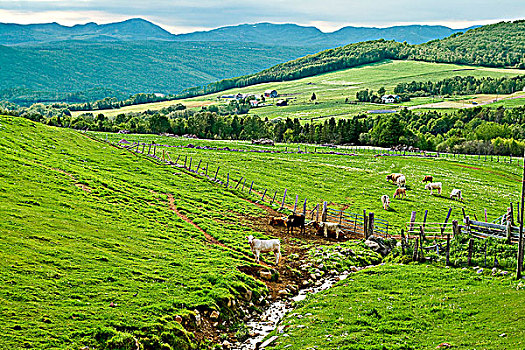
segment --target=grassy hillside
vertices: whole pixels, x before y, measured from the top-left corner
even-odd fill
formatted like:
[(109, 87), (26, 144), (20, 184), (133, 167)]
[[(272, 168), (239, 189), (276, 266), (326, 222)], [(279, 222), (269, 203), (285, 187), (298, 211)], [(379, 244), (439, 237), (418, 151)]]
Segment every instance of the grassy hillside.
[[(403, 106), (410, 107), (432, 103), (459, 100), (453, 96), (449, 98), (436, 97), (414, 98), (409, 102), (389, 106), (367, 103), (351, 104), (345, 103), (347, 97), (351, 101), (355, 100), (356, 92), (360, 90), (369, 89), (376, 91), (382, 87), (389, 93), (393, 93), (394, 87), (400, 83), (436, 81), (456, 76), (490, 77), (494, 78), (509, 77), (524, 74), (523, 70), (490, 68), (475, 66), (466, 66), (451, 64), (430, 63), (414, 61), (386, 60), (380, 62), (291, 81), (259, 84), (189, 99), (154, 103), (131, 106), (116, 109), (99, 111), (108, 116), (115, 116), (121, 113), (139, 112), (149, 110), (158, 110), (181, 102), (189, 108), (199, 108), (215, 104), (222, 104), (230, 101), (217, 101), (217, 97), (240, 93), (262, 94), (266, 89), (276, 89), (285, 98), (290, 98), (289, 106), (281, 107), (275, 106), (272, 99), (267, 100), (270, 106), (251, 109), (249, 113), (271, 119), (279, 117), (301, 118), (305, 119), (335, 116), (343, 117), (371, 110), (398, 109)], [(469, 102), (482, 96), (463, 96), (460, 100)], [(314, 103), (310, 99), (314, 92), (317, 98)], [(74, 116), (85, 112), (73, 112)], [(460, 101), (459, 107), (463, 107)]]
[[(451, 219), (463, 220), (462, 207), (470, 217), (475, 215), (481, 220), (484, 216), (484, 207), (488, 212), (489, 219), (493, 220), (503, 214), (510, 202), (518, 202), (521, 169), (514, 160), (514, 164), (490, 162), (475, 158), (460, 159), (401, 157), (376, 157), (377, 152), (365, 152), (360, 150), (358, 156), (350, 156), (322, 154), (263, 153), (218, 151), (190, 148), (166, 148), (174, 162), (180, 154), (179, 164), (185, 156), (193, 158), (193, 169), (198, 161), (209, 164), (212, 173), (220, 166), (220, 176), (224, 181), (228, 172), (234, 184), (242, 177), (246, 178), (248, 186), (254, 181), (254, 189), (261, 195), (266, 188), (268, 202), (277, 190), (276, 201), (282, 200), (284, 189), (288, 189), (287, 205), (293, 207), (296, 195), (299, 195), (299, 206), (307, 197), (308, 209), (323, 201), (329, 202), (331, 207), (342, 208), (354, 213), (361, 213), (365, 210), (374, 212), (377, 218), (389, 221), (396, 233), (409, 221), (411, 211), (418, 211), (417, 220), (423, 220), (424, 210), (429, 210), (427, 222), (443, 222), (449, 209), (453, 208)], [(123, 138), (129, 141), (154, 142), (158, 144), (179, 145), (205, 145), (223, 148), (254, 150), (297, 150), (297, 145), (280, 144), (277, 148), (266, 146), (252, 146), (245, 142), (233, 142), (179, 139), (148, 135), (128, 135), (108, 134), (110, 140), (118, 141)], [(386, 174), (401, 172), (407, 176), (407, 199), (392, 199), (396, 186), (385, 181)], [(424, 175), (434, 175), (434, 180), (443, 182), (443, 194), (431, 196), (421, 182)], [(463, 190), (464, 203), (449, 199), (450, 190), (457, 187)], [(389, 195), (392, 202), (390, 210), (383, 210), (380, 197), (384, 194)], [(332, 151), (346, 153), (356, 152), (353, 148), (341, 148)], [(327, 152), (333, 149), (319, 147), (318, 152)], [(314, 151), (313, 146), (308, 146), (308, 151)], [(489, 192), (497, 195), (487, 196)]]
[(520, 349), (524, 347), (525, 330), (520, 323), (525, 315), (521, 305), (525, 299), (523, 284), (501, 277), (492, 277), (488, 273), (480, 274), (466, 270), (437, 268), (430, 266), (408, 266), (398, 265), (377, 267), (356, 273), (329, 290), (313, 296), (299, 303), (299, 307), (281, 322), (282, 333), (274, 332), (279, 338), (274, 344), (276, 349), (385, 349), (436, 349), (441, 343), (449, 343), (453, 349)]
[[(194, 322), (193, 310), (219, 309), (248, 290), (253, 290), (255, 298), (265, 291), (265, 286), (235, 268), (251, 264), (249, 248), (244, 239), (247, 234), (261, 235), (242, 216), (257, 217), (262, 214), (258, 208), (222, 189), (170, 168), (157, 165), (146, 159), (92, 140), (74, 131), (49, 127), (20, 118), (0, 116), (0, 149), (3, 155), (0, 170), (3, 185), (0, 189), (0, 280), (3, 286), (0, 292), (0, 326), (3, 330), (0, 348), (75, 348), (120, 349), (132, 347), (136, 339), (147, 348), (186, 349), (189, 342), (197, 342), (176, 320), (175, 315), (181, 315), (186, 328)], [(193, 225), (183, 220), (184, 215), (199, 226), (209, 237)], [(228, 248), (219, 245), (216, 241), (226, 244)]]
[[(101, 42), (66, 41), (19, 47), (10, 47), (0, 46), (0, 90), (22, 87), (35, 91), (43, 91), (48, 93), (80, 91), (103, 87), (127, 93), (150, 92), (172, 93), (194, 86), (202, 85), (221, 79), (250, 73), (312, 52), (312, 50), (298, 47), (292, 48), (241, 43), (207, 43), (151, 41), (123, 42)], [(31, 101), (31, 94), (27, 92), (19, 96), (3, 97), (15, 102), (24, 95), (27, 101)], [(35, 96), (42, 98), (42, 94)]]

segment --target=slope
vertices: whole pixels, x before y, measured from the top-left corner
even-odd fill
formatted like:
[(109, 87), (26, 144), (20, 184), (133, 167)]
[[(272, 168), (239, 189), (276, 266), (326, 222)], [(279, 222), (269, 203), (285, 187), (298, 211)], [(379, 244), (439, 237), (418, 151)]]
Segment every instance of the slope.
[[(265, 292), (265, 286), (237, 270), (239, 266), (247, 264), (249, 248), (242, 238), (248, 234), (260, 235), (240, 215), (259, 216), (262, 211), (247, 202), (193, 177), (153, 163), (122, 150), (91, 140), (77, 132), (47, 127), (24, 119), (1, 116), (0, 121), (0, 148), (3, 154), (0, 171), (3, 184), (0, 189), (0, 280), (3, 286), (0, 292), (0, 324), (3, 331), (0, 348), (123, 348), (135, 343), (135, 339), (149, 348), (159, 348), (163, 345), (183, 349), (199, 341), (184, 330), (175, 316), (181, 314), (183, 326), (191, 329), (195, 322), (194, 310), (206, 311), (217, 309), (251, 289), (255, 298)], [(170, 205), (193, 223), (188, 223), (170, 210)], [(225, 248), (207, 239), (206, 234), (229, 247)]]

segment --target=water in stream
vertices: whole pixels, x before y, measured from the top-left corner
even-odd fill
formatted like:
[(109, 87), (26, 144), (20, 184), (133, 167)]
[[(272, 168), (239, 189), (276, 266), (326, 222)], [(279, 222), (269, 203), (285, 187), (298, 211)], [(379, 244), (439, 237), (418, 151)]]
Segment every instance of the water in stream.
[(256, 349), (258, 343), (261, 343), (264, 338), (275, 329), (280, 321), (287, 313), (293, 309), (293, 303), (303, 300), (310, 294), (314, 294), (332, 287), (336, 282), (347, 278), (349, 272), (346, 272), (341, 275), (328, 277), (321, 280), (322, 284), (318, 286), (307, 288), (299, 291), (298, 295), (289, 299), (283, 300), (279, 300), (270, 304), (261, 315), (257, 315), (254, 319), (246, 322), (246, 326), (250, 329), (250, 333), (256, 333), (257, 335), (250, 338), (241, 344), (235, 344), (230, 349), (237, 350), (252, 350)]

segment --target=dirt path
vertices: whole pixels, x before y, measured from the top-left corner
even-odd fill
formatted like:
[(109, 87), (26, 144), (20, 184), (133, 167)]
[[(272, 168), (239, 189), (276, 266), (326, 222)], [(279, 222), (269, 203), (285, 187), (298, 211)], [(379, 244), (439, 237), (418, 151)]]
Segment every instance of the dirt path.
[(207, 241), (212, 244), (218, 245), (220, 246), (229, 249), (233, 249), (220, 242), (210, 235), (204, 230), (185, 215), (179, 212), (176, 207), (174, 198), (172, 194), (167, 194), (169, 203), (169, 208), (180, 218), (193, 226), (203, 233)]

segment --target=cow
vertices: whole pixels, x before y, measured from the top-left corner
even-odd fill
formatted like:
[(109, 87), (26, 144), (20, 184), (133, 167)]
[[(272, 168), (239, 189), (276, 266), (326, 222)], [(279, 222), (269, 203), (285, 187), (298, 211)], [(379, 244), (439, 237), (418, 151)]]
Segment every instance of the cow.
[(451, 199), (456, 198), (457, 200), (462, 201), (463, 201), (462, 194), (460, 189), (454, 189), (451, 191), (450, 198)]
[(286, 217), (270, 217), (269, 221), (269, 225), (274, 226), (281, 226), (285, 227), (286, 225)]
[(381, 200), (384, 210), (388, 210), (389, 208), (390, 200), (388, 195), (382, 195), (381, 198)]
[(299, 227), (300, 229), (300, 233), (305, 233), (305, 216), (301, 214), (298, 215), (294, 214), (290, 214), (292, 215), (289, 215), (285, 223), (287, 228), (287, 233), (289, 233), (293, 234), (293, 228), (295, 227)]
[(316, 230), (319, 235), (322, 232), (324, 232), (324, 237), (327, 238), (328, 234), (328, 232), (333, 232), (335, 235), (337, 240), (338, 238), (339, 240), (339, 236), (345, 234), (342, 230), (341, 225), (338, 223), (326, 222), (321, 222), (313, 221), (311, 224)]
[(404, 176), (403, 174), (399, 173), (393, 173), (391, 174), (386, 176), (386, 180), (388, 181), (392, 181), (392, 183), (395, 183), (399, 177)]
[(437, 182), (433, 183), (429, 183), (425, 185), (425, 189), (430, 191), (431, 196), (433, 194), (433, 190), (437, 190), (439, 195), (441, 195), (442, 187), (442, 183), (440, 182)]
[(396, 181), (397, 184), (399, 188), (406, 187), (406, 179), (404, 175), (399, 177), (398, 177)]
[(423, 180), (421, 181), (424, 183), (428, 182), (432, 182), (433, 180), (433, 176), (427, 175), (425, 175)]
[(395, 198), (399, 196), (400, 197), (404, 196), (405, 198), (406, 196), (406, 189), (404, 188), (397, 188), (395, 192), (394, 193), (393, 198)]
[(251, 234), (250, 236), (246, 236), (252, 252), (254, 254), (256, 262), (259, 263), (260, 259), (259, 260), (260, 253), (274, 252), (276, 259), (275, 265), (278, 265), (280, 260), (281, 255), (280, 250), (280, 240), (278, 239), (263, 240), (254, 238)]

